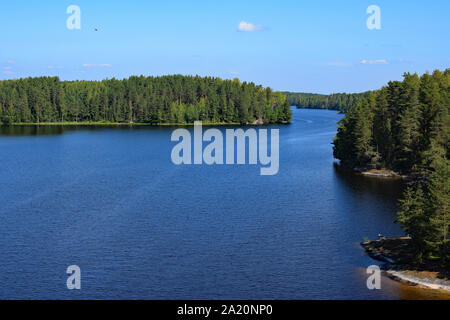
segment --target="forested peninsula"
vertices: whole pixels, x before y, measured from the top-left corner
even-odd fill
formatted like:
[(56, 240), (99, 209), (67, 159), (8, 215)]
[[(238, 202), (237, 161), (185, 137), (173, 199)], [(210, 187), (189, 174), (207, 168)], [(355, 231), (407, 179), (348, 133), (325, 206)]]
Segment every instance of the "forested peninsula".
[(408, 176), (408, 186), (400, 202), (397, 222), (401, 224), (409, 238), (397, 241), (402, 245), (391, 246), (395, 249), (386, 248), (376, 249), (388, 251), (402, 250), (392, 255), (401, 257), (397, 261), (403, 267), (407, 266), (415, 270), (439, 270), (442, 277), (449, 277), (450, 257), (449, 229), (450, 221), (449, 209), (450, 199), (450, 153), (448, 148), (450, 137), (450, 68), (442, 72), (437, 70), (431, 74), (427, 73), (419, 77), (417, 74), (404, 74), (404, 81), (392, 81), (380, 90), (369, 94), (367, 98), (350, 109), (340, 123), (334, 143), (334, 156), (340, 160), (342, 165), (365, 170), (372, 169), (389, 169)]
[(345, 113), (351, 108), (368, 96), (370, 92), (348, 94), (346, 93), (338, 93), (329, 95), (306, 93), (282, 92), (286, 95), (289, 102), (292, 106), (296, 106), (297, 108), (316, 109), (321, 109), (336, 110)]
[(0, 125), (25, 124), (112, 123), (139, 123), (156, 125), (167, 124), (189, 124), (198, 120), (211, 124), (256, 124), (289, 123), (291, 119), (290, 105), (285, 95), (252, 83), (241, 82), (237, 79), (231, 80), (209, 77), (175, 75), (156, 77), (134, 76), (124, 80), (110, 79), (99, 81), (62, 81), (57, 77), (42, 77), (0, 81)]

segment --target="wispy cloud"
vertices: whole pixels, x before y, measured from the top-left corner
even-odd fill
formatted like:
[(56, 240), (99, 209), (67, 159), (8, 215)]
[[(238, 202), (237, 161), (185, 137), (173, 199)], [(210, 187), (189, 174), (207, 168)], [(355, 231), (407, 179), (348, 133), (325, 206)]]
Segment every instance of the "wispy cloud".
[(390, 63), (396, 63), (401, 64), (406, 63), (404, 64), (409, 64), (413, 63), (413, 61), (402, 59), (404, 58), (398, 58), (400, 59), (391, 60)]
[[(390, 63), (387, 60), (383, 59), (372, 60), (362, 59), (364, 60), (356, 61), (345, 61), (337, 60), (324, 63), (328, 66), (337, 67), (351, 67), (359, 64), (368, 65), (385, 65)], [(400, 59), (399, 59), (398, 61), (404, 61)]]
[(7, 63), (10, 64), (15, 64), (15, 61), (13, 60), (8, 60)]
[(229, 71), (230, 75), (236, 75), (239, 73), (236, 71)]
[(327, 62), (328, 67), (329, 66), (340, 67), (349, 67), (353, 65), (353, 63), (352, 62), (338, 61), (329, 61), (331, 62)]
[(260, 31), (264, 29), (262, 26), (255, 25), (251, 23), (243, 21), (241, 21), (238, 26), (238, 31), (243, 32), (251, 32)]
[(388, 64), (388, 61), (384, 59), (372, 60), (365, 60), (365, 59), (361, 61), (361, 64), (371, 65), (380, 64)]
[(56, 66), (50, 65), (49, 64), (48, 69), (62, 69), (65, 67), (61, 66)]
[(112, 67), (112, 65), (110, 64), (83, 64), (82, 66), (85, 68), (91, 68)]
[(4, 66), (3, 69), (3, 74), (8, 75), (12, 75), (16, 73), (11, 70), (13, 70), (12, 66)]

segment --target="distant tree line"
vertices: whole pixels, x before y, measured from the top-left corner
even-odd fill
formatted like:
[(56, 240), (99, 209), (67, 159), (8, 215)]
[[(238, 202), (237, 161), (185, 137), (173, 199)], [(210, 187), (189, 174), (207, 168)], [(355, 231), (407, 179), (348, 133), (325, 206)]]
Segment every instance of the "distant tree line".
[(77, 122), (147, 123), (152, 124), (186, 124), (199, 120), (211, 123), (232, 123), (249, 124), (257, 121), (266, 123), (281, 123), (290, 122), (291, 118), (290, 104), (281, 92), (274, 92), (269, 88), (264, 88), (253, 83), (241, 82), (237, 79), (231, 80), (223, 80), (219, 78), (174, 75), (170, 76), (154, 77), (135, 76), (122, 80), (112, 79), (100, 81), (61, 81), (56, 77), (42, 77), (0, 81), (0, 122), (4, 124), (20, 123)]
[(449, 225), (450, 221), (449, 210), (450, 194), (449, 146), (450, 134), (450, 68), (443, 72), (436, 70), (432, 74), (426, 73), (420, 77), (416, 74), (404, 74), (404, 81), (391, 81), (387, 86), (376, 92), (371, 93), (363, 100), (350, 109), (340, 123), (334, 143), (334, 155), (345, 165), (362, 168), (388, 168), (407, 175), (412, 179), (400, 203), (400, 210), (397, 220), (412, 237), (412, 245), (417, 263), (429, 261), (438, 261), (450, 267)]
[(290, 104), (299, 108), (314, 109), (320, 109), (337, 110), (343, 113), (347, 112), (351, 108), (368, 96), (369, 92), (350, 94), (344, 93), (340, 93), (328, 95), (307, 93), (301, 93), (283, 92), (287, 97)]

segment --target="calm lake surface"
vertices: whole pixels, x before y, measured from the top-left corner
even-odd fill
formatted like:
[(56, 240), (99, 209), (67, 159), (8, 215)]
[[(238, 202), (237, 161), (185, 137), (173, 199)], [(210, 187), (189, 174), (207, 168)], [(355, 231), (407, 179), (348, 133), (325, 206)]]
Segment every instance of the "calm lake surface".
[[(389, 236), (404, 235), (399, 226), (395, 224), (396, 200), (401, 190), (401, 182), (363, 177), (339, 170), (333, 165), (332, 142), (340, 115), (331, 111), (294, 109), (292, 125), (280, 126), (280, 170), (277, 176), (259, 176), (259, 166), (174, 166), (169, 155), (174, 145), (169, 139), (173, 128), (18, 127), (0, 128), (0, 299), (377, 299), (432, 298), (437, 295), (430, 291), (409, 288), (383, 278), (382, 290), (369, 291), (366, 286), (365, 268), (377, 263), (365, 255), (358, 243), (365, 237), (375, 238), (379, 232)], [(82, 290), (69, 291), (66, 287), (66, 268), (71, 265), (79, 265), (82, 271)]]

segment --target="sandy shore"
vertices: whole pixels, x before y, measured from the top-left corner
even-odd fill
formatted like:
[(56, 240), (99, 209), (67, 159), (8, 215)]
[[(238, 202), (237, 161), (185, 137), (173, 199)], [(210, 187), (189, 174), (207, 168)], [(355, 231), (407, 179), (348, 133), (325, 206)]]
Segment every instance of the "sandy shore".
[(404, 270), (399, 270), (389, 269), (385, 271), (387, 276), (392, 279), (403, 283), (409, 285), (415, 286), (426, 289), (441, 290), (450, 292), (450, 280), (436, 279), (437, 275), (432, 273), (425, 272), (422, 275), (421, 272)]

